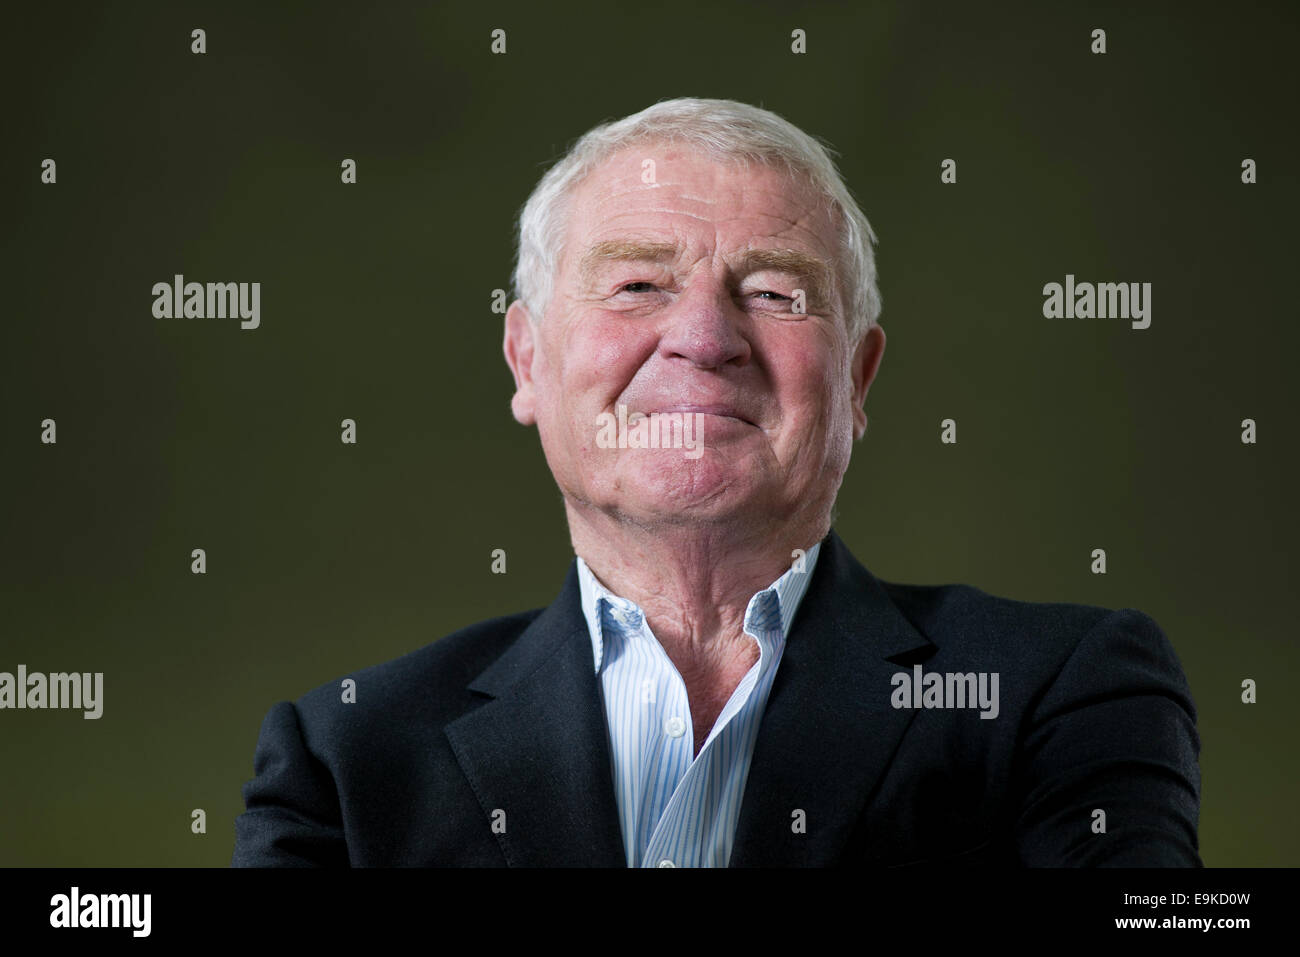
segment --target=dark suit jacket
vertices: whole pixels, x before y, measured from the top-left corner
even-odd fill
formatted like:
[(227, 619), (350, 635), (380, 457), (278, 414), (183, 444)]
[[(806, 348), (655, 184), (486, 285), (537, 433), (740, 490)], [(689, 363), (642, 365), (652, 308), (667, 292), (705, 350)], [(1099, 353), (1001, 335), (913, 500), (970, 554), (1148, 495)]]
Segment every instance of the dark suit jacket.
[[(795, 618), (761, 724), (739, 818), (731, 866), (858, 864), (880, 866), (1097, 865), (1198, 866), (1199, 750), (1194, 704), (1175, 653), (1155, 621), (1138, 611), (1012, 601), (965, 586), (914, 586), (881, 582), (856, 560), (832, 530)], [(255, 778), (242, 789), (247, 811), (237, 818), (234, 866), (313, 865), (625, 866), (600, 687), (581, 605), (575, 561), (557, 599), (549, 607), (477, 623), (393, 661), (356, 672), (356, 703), (342, 703), (339, 681), (272, 707), (262, 725), (254, 760)], [(895, 709), (891, 676), (918, 663), (928, 672), (998, 672), (1000, 715), (981, 720), (978, 709)], [(806, 832), (791, 827), (795, 808), (805, 811)], [(1105, 812), (1105, 833), (1094, 833), (1095, 808)], [(492, 822), (496, 810), (504, 811), (504, 834)]]

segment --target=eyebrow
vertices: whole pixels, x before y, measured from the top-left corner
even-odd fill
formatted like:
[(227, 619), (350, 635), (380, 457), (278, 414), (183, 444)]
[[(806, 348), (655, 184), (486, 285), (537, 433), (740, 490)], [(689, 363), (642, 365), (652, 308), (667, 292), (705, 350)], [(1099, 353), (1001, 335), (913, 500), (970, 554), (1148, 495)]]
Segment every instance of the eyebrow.
[[(758, 248), (742, 251), (734, 270), (742, 275), (764, 270), (780, 271), (799, 277), (811, 287), (805, 290), (810, 302), (829, 304), (830, 292), (834, 285), (834, 269), (823, 260), (798, 249), (786, 248)], [(578, 269), (584, 280), (591, 280), (602, 265), (612, 262), (669, 262), (679, 257), (680, 249), (676, 244), (668, 243), (621, 240), (609, 240), (595, 243), (582, 255)]]

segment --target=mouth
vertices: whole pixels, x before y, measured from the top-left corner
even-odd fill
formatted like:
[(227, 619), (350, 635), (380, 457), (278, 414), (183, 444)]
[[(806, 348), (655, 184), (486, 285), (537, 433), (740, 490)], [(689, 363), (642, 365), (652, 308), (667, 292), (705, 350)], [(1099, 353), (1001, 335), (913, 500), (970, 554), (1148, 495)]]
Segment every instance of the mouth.
[(684, 404), (657, 410), (661, 413), (703, 414), (723, 418), (733, 419), (749, 426), (757, 427), (755, 423), (735, 407), (713, 404)]

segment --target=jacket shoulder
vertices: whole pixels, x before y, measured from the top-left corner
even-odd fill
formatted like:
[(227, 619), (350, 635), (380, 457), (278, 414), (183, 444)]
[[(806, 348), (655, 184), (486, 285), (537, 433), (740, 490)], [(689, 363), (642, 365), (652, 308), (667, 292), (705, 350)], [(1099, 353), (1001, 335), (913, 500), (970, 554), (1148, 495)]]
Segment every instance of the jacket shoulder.
[(1010, 626), (1048, 627), (1055, 631), (1063, 626), (1070, 631), (1090, 628), (1112, 613), (1114, 609), (1088, 604), (1057, 601), (1027, 601), (994, 594), (969, 584), (908, 584), (881, 580), (881, 584), (897, 607), (919, 628), (941, 630), (955, 623), (971, 626), (994, 628)]
[[(296, 703), (305, 734), (313, 730), (332, 738), (332, 732), (346, 730), (347, 736), (363, 738), (380, 726), (390, 728), (410, 722), (421, 722), (421, 727), (441, 726), (473, 706), (475, 697), (466, 690), (469, 683), (505, 652), (544, 609), (540, 608), (474, 623), (397, 658), (342, 675), (303, 694)], [(350, 701), (344, 705), (345, 681), (353, 681)]]
[(1172, 650), (1160, 626), (1147, 614), (1134, 608), (1114, 609), (1097, 605), (1058, 601), (1027, 601), (997, 595), (967, 584), (918, 585), (881, 581), (882, 586), (900, 612), (920, 632), (941, 647), (961, 655), (1002, 660), (1018, 660), (1024, 665), (1035, 663), (1050, 670), (1061, 666), (1089, 636), (1102, 632), (1121, 636), (1172, 658)]

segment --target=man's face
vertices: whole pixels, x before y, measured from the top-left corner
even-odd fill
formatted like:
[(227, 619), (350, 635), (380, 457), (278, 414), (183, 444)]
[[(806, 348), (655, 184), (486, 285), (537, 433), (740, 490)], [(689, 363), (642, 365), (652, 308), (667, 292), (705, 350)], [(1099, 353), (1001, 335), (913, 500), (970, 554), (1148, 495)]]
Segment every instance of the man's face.
[[(511, 405), (518, 422), (537, 425), (548, 463), (570, 506), (594, 508), (646, 526), (828, 513), (852, 452), (867, 423), (861, 406), (883, 351), (884, 333), (877, 327), (850, 353), (837, 262), (836, 224), (808, 186), (768, 167), (722, 165), (681, 148), (648, 144), (613, 155), (571, 193), (567, 229), (549, 308), (534, 326), (518, 301), (508, 312), (505, 351), (518, 387)], [(619, 404), (641, 414), (679, 412), (701, 427), (702, 454), (681, 448), (607, 448), (598, 441), (604, 412), (616, 417)], [(654, 185), (642, 181), (645, 159), (654, 159)], [(805, 290), (806, 312), (793, 309), (797, 289)]]

